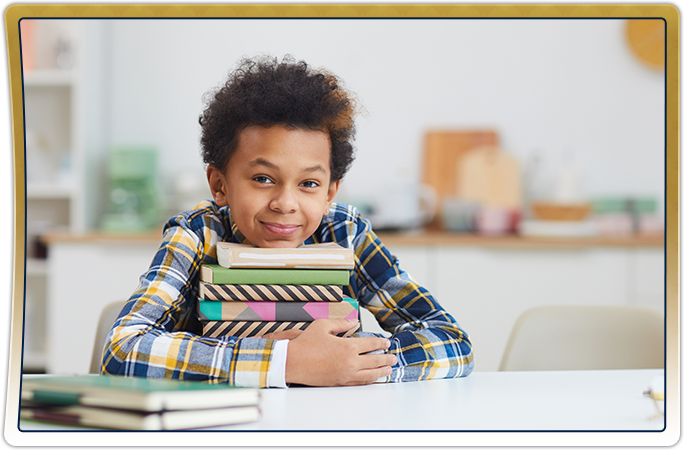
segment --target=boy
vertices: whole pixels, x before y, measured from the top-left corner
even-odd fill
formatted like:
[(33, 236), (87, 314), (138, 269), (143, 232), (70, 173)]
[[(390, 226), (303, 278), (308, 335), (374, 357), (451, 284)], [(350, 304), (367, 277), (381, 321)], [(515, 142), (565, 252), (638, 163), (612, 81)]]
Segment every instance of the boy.
[[(333, 203), (340, 181), (353, 161), (354, 103), (335, 77), (287, 57), (282, 62), (268, 58), (243, 61), (211, 99), (200, 118), (202, 152), (213, 201), (200, 203), (195, 209), (178, 215), (167, 222), (159, 251), (109, 333), (102, 362), (103, 374), (186, 379), (225, 382), (239, 386), (284, 387), (292, 383), (316, 386), (358, 385), (386, 381), (407, 381), (468, 375), (474, 368), (470, 341), (455, 321), (432, 297), (428, 291), (408, 277), (353, 206)], [(389, 340), (374, 333), (360, 332), (349, 338), (335, 336), (357, 325), (349, 320), (318, 319), (305, 330), (292, 330), (270, 334), (261, 338), (203, 337), (195, 311), (198, 294), (199, 265), (216, 262), (216, 243), (220, 241), (242, 242), (262, 247), (292, 247), (320, 242), (334, 242), (354, 249), (356, 264), (345, 292), (373, 313), (383, 328), (393, 334)]]

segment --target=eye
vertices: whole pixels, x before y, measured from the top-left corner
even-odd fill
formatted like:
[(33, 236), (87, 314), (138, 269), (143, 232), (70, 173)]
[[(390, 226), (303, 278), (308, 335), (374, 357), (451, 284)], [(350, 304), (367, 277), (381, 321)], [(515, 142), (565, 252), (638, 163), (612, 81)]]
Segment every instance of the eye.
[(273, 182), (269, 177), (265, 176), (256, 176), (252, 179), (258, 183), (265, 184), (272, 184)]
[(309, 180), (301, 183), (301, 187), (302, 186), (309, 188), (314, 188), (319, 186), (319, 183)]

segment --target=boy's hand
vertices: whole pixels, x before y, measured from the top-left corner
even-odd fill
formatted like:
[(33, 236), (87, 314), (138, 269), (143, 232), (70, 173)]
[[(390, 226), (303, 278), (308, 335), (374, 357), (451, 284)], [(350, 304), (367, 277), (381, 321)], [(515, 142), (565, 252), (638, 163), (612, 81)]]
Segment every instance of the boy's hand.
[(298, 336), (289, 341), (286, 366), (286, 382), (315, 386), (332, 386), (369, 384), (391, 373), (391, 368), (397, 361), (396, 356), (391, 354), (364, 354), (372, 351), (388, 349), (390, 340), (377, 337), (349, 338), (336, 337), (336, 334), (346, 331), (355, 326), (357, 322), (344, 319), (317, 319)]

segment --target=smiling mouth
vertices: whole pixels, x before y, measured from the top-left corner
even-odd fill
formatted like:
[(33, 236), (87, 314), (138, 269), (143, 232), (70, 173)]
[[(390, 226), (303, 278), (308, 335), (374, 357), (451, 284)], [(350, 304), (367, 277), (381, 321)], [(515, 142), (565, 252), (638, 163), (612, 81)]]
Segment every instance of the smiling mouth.
[(281, 236), (289, 236), (295, 233), (300, 227), (297, 225), (272, 223), (262, 222), (262, 223), (266, 230), (274, 234)]

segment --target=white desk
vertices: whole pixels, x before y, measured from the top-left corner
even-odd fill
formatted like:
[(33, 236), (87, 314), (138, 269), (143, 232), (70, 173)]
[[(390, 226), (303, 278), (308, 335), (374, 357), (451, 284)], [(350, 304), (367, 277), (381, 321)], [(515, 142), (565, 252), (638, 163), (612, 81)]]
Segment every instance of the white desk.
[[(512, 430), (660, 430), (664, 426), (662, 417), (652, 419), (656, 411), (652, 401), (642, 395), (651, 380), (663, 371), (653, 370), (628, 371), (503, 372), (476, 372), (463, 379), (438, 380), (410, 383), (337, 388), (292, 388), (284, 390), (267, 390), (262, 397), (263, 417), (260, 422), (232, 427), (245, 430), (383, 430), (421, 431), (486, 430), (506, 431)], [(385, 411), (370, 422), (355, 420), (365, 410)]]
[[(664, 426), (663, 416), (658, 416), (652, 400), (642, 395), (653, 378), (662, 374), (663, 370), (630, 370), (622, 371), (497, 372), (476, 372), (465, 378), (407, 383), (335, 388), (298, 388), (262, 390), (262, 418), (259, 422), (222, 428), (228, 430), (339, 431), (343, 430), (410, 431), (629, 431), (662, 430)], [(67, 429), (67, 428), (33, 422), (21, 422), (22, 431)], [(374, 416), (373, 422), (363, 421), (362, 416)]]

